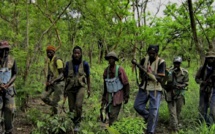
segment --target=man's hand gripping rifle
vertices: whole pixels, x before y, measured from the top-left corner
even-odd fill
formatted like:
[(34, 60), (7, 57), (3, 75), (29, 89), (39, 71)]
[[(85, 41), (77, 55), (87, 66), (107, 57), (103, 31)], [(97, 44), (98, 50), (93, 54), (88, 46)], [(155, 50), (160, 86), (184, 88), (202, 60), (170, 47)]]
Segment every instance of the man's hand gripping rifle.
[(153, 81), (157, 82), (157, 80), (154, 74), (149, 72), (147, 72), (147, 70), (141, 66), (141, 65), (137, 63), (136, 59), (134, 59), (130, 62), (132, 62), (132, 64), (136, 65), (143, 73), (144, 71), (144, 75), (145, 73), (147, 77)]

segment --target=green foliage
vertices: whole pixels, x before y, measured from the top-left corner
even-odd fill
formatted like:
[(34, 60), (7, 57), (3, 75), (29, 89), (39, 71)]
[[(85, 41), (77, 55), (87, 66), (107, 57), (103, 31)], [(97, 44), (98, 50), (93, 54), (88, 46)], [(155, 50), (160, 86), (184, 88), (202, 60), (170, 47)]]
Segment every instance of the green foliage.
[(209, 126), (211, 127), (207, 126), (204, 122), (203, 124), (195, 126), (194, 125), (192, 129), (189, 129), (181, 130), (180, 129), (179, 134), (188, 134), (186, 133), (193, 134), (197, 134), (195, 133), (202, 134), (214, 134), (215, 129), (215, 125)]
[(26, 114), (26, 117), (27, 121), (31, 124), (35, 124), (33, 125), (37, 124), (38, 120), (42, 120), (42, 118), (44, 115), (39, 109), (33, 108), (29, 110), (28, 110)]
[(73, 123), (71, 119), (72, 116), (69, 112), (69, 114), (62, 116), (64, 115), (60, 115), (52, 116), (51, 117), (47, 115), (42, 115), (42, 119), (38, 120), (36, 124), (36, 128), (33, 130), (32, 134), (47, 134), (54, 133), (52, 134), (66, 133), (64, 134), (68, 133), (73, 132)]
[[(139, 20), (136, 19), (135, 1), (121, 0), (122, 1), (114, 0), (109, 1), (105, 0), (76, 0), (72, 1), (68, 8), (63, 12), (64, 8), (68, 5), (70, 1), (66, 0), (55, 1), (51, 0), (38, 0), (34, 3), (29, 3), (23, 0), (17, 1), (13, 1), (3, 0), (0, 5), (0, 22), (1, 26), (0, 33), (1, 40), (5, 39), (9, 41), (12, 47), (11, 54), (15, 57), (18, 68), (18, 75), (16, 81), (17, 97), (18, 103), (25, 101), (27, 96), (38, 96), (43, 90), (46, 79), (47, 69), (45, 66), (47, 65), (45, 50), (48, 43), (57, 46), (62, 45), (56, 54), (65, 61), (70, 60), (72, 48), (76, 45), (83, 47), (83, 54), (88, 62), (92, 58), (91, 70), (92, 94), (90, 98), (85, 100), (83, 111), (82, 133), (108, 133), (104, 130), (101, 130), (100, 125), (97, 119), (98, 118), (101, 98), (103, 91), (103, 79), (102, 77), (104, 69), (108, 66), (108, 62), (103, 61), (105, 53), (114, 49), (119, 55), (120, 59), (119, 64), (123, 66), (129, 78), (131, 88), (130, 99), (127, 105), (123, 107), (123, 114), (120, 114), (119, 120), (112, 128), (108, 128), (109, 133), (112, 131), (132, 133), (131, 127), (137, 127), (134, 133), (143, 132), (139, 130), (145, 127), (142, 121), (133, 108), (134, 99), (138, 90), (136, 83), (135, 75), (132, 71), (130, 59), (138, 55), (142, 56), (146, 54), (146, 49), (149, 44), (159, 44), (160, 48), (159, 55), (167, 61), (167, 67), (172, 66), (172, 58), (177, 55), (182, 56), (184, 61), (191, 59), (192, 66), (188, 69), (190, 76), (189, 89), (186, 93), (186, 104), (183, 109), (182, 114), (183, 124), (190, 126), (182, 129), (179, 133), (213, 133), (214, 127), (208, 130), (206, 126), (202, 125), (197, 125), (196, 120), (198, 113), (198, 92), (199, 88), (194, 79), (199, 63), (199, 55), (196, 51), (196, 47), (193, 44), (193, 40), (187, 8), (187, 2), (181, 5), (169, 3), (164, 12), (165, 16), (161, 18), (156, 17), (149, 12), (141, 14)], [(193, 3), (194, 10), (197, 27), (197, 34), (204, 50), (208, 49), (208, 40), (210, 41), (215, 37), (214, 22), (215, 17), (214, 12), (214, 0), (200, 0)], [(42, 113), (36, 109), (30, 109), (27, 114), (27, 119), (33, 124), (38, 126), (35, 129), (34, 133), (45, 133), (70, 130), (67, 123), (70, 121), (67, 117), (50, 117), (43, 115), (44, 119), (39, 116)], [(168, 122), (168, 111), (166, 102), (162, 99), (160, 111), (160, 121), (164, 123)], [(99, 54), (102, 49), (103, 53), (101, 64), (97, 63)], [(145, 16), (148, 24), (138, 26), (142, 21)], [(103, 46), (101, 50), (97, 46), (100, 39), (102, 40)], [(143, 10), (144, 3), (139, 2), (138, 8), (142, 8), (141, 13)], [(128, 120), (123, 117), (133, 118), (136, 120)], [(142, 124), (139, 127), (133, 124)], [(187, 67), (184, 62), (182, 67)], [(137, 53), (133, 53), (135, 49)]]
[(120, 134), (117, 130), (111, 127), (107, 127), (108, 133), (111, 134)]
[(114, 125), (109, 128), (108, 129), (109, 133), (112, 134), (119, 134), (117, 133), (124, 134), (137, 134), (142, 133), (145, 128), (146, 130), (146, 125), (144, 123), (143, 119), (139, 117), (130, 117), (124, 118), (126, 117), (122, 118), (118, 121), (113, 124)]

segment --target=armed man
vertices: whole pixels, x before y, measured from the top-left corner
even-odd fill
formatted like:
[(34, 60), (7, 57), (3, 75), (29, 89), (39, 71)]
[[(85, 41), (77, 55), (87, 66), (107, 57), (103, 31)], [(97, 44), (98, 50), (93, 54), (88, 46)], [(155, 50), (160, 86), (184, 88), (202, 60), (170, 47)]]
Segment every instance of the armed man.
[[(199, 116), (201, 121), (207, 121), (205, 122), (209, 125), (213, 123), (215, 119), (215, 83), (214, 77), (215, 79), (215, 52), (213, 51), (209, 51), (206, 55), (204, 64), (200, 68), (197, 73), (195, 79), (198, 84), (200, 84), (200, 92), (199, 107), (199, 111), (200, 115)], [(209, 115), (207, 114), (210, 107), (210, 111)]]
[(122, 105), (127, 103), (129, 99), (129, 95), (130, 89), (128, 78), (126, 73), (123, 67), (116, 64), (117, 61), (119, 61), (119, 59), (117, 55), (114, 51), (110, 52), (105, 56), (105, 58), (109, 63), (108, 67), (106, 67), (103, 74), (104, 84), (104, 91), (102, 97), (102, 102), (101, 106), (102, 108), (105, 107), (105, 109), (108, 115), (109, 121), (109, 126), (110, 126), (116, 121), (120, 111)]
[(76, 132), (80, 131), (80, 125), (82, 118), (82, 112), (84, 101), (85, 92), (87, 92), (88, 98), (90, 97), (91, 91), (90, 70), (90, 66), (88, 62), (83, 59), (83, 51), (81, 47), (79, 46), (75, 46), (73, 49), (71, 57), (71, 60), (70, 60), (66, 62), (65, 73), (66, 85), (64, 93), (68, 98), (69, 111), (74, 113), (74, 118), (73, 116), (72, 120), (75, 126), (74, 127), (74, 131)]
[(172, 132), (176, 132), (178, 131), (180, 114), (183, 106), (185, 103), (185, 99), (184, 95), (186, 90), (186, 88), (188, 85), (189, 79), (189, 75), (187, 70), (181, 67), (182, 59), (180, 56), (178, 56), (173, 59), (173, 64), (174, 66), (169, 69), (168, 72), (167, 81), (167, 85), (165, 86), (166, 96), (166, 100), (168, 104), (168, 106), (170, 117), (170, 129)]
[(43, 101), (45, 103), (50, 106), (51, 106), (52, 114), (50, 115), (54, 115), (59, 113), (59, 106), (58, 104), (62, 97), (64, 86), (65, 86), (63, 72), (63, 61), (55, 55), (56, 49), (54, 46), (50, 45), (48, 47), (47, 45), (46, 52), (48, 59), (49, 57), (48, 68), (48, 74), (46, 84), (46, 89), (42, 94), (41, 98)]
[[(161, 82), (163, 78), (165, 75), (165, 70), (166, 64), (165, 66), (165, 61), (158, 56), (159, 49), (159, 45), (150, 45), (148, 48), (147, 53), (148, 55), (141, 60), (140, 65), (138, 64), (134, 61), (131, 62), (139, 67), (141, 80), (141, 84), (139, 86), (139, 90), (135, 100), (134, 107), (137, 112), (144, 118), (147, 123), (147, 128), (145, 133), (148, 134), (154, 134), (155, 132), (156, 125), (158, 120), (158, 115), (160, 104), (162, 93), (162, 89)], [(149, 111), (146, 107), (148, 100), (149, 102)]]
[(13, 120), (15, 109), (15, 95), (16, 93), (14, 87), (14, 83), (16, 79), (17, 69), (17, 67), (15, 59), (10, 55), (9, 56), (10, 47), (9, 43), (6, 41), (1, 41), (0, 44), (0, 109), (1, 117), (3, 117), (3, 120), (1, 120), (2, 128), (6, 129), (5, 130), (5, 132), (0, 132), (0, 133), (11, 134), (13, 133)]

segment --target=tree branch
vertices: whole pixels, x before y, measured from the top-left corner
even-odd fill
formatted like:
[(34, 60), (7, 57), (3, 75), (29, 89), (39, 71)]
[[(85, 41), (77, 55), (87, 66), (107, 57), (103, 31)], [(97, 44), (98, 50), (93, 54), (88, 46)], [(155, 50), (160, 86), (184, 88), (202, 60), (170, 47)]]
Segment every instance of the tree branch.
[[(70, 5), (71, 5), (72, 1), (73, 0), (70, 0), (70, 1), (64, 9), (58, 16), (57, 19), (53, 20), (51, 17), (51, 15), (49, 15), (42, 11), (42, 10), (37, 4), (37, 6), (44, 16), (48, 17), (48, 18), (52, 24), (48, 29), (44, 31), (40, 37), (40, 38), (37, 44), (41, 44), (40, 43), (44, 35), (48, 32), (49, 32), (49, 31), (52, 27), (56, 25), (56, 24), (60, 19), (61, 17), (65, 12)], [(55, 33), (56, 31), (57, 38), (59, 42), (59, 46), (55, 49), (58, 50), (61, 46), (62, 44), (59, 33), (57, 28), (55, 28)]]

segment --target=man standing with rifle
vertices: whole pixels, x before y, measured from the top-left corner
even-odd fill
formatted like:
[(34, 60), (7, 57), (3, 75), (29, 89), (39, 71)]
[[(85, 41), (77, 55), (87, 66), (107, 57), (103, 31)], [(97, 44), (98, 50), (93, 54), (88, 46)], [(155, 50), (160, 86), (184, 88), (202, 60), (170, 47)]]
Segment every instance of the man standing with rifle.
[(181, 67), (182, 59), (180, 56), (178, 56), (174, 58), (173, 63), (174, 66), (168, 70), (167, 83), (165, 87), (166, 92), (166, 100), (168, 104), (168, 106), (170, 117), (170, 128), (172, 132), (177, 132), (178, 130), (179, 118), (181, 111), (182, 107), (185, 103), (185, 99), (184, 96), (185, 90), (188, 85), (189, 80), (189, 76), (188, 71)]
[[(131, 62), (139, 67), (141, 80), (141, 84), (139, 86), (139, 91), (136, 97), (136, 99), (134, 105), (135, 110), (144, 118), (147, 123), (147, 125), (146, 134), (154, 134), (155, 132), (156, 125), (158, 120), (158, 112), (159, 110), (162, 93), (162, 89), (161, 84), (162, 79), (165, 75), (165, 61), (159, 57), (158, 56), (159, 46), (155, 45), (150, 45), (148, 48), (147, 52), (147, 56), (141, 60), (140, 65), (135, 62), (137, 61), (133, 60)], [(149, 100), (149, 109), (150, 110), (146, 109), (146, 105)]]
[(5, 129), (5, 133), (4, 132), (0, 132), (2, 134), (2, 133), (6, 134), (12, 134), (13, 130), (13, 120), (15, 109), (15, 97), (14, 81), (16, 80), (17, 68), (16, 62), (14, 58), (10, 55), (9, 54), (10, 47), (8, 42), (6, 41), (1, 41), (0, 44), (0, 109), (1, 117), (3, 117), (3, 121), (1, 118), (1, 123), (3, 128)]
[[(215, 55), (214, 51), (209, 51), (206, 55), (204, 65), (200, 67), (200, 68), (197, 73), (195, 79), (198, 84), (200, 84), (200, 95), (199, 106), (200, 120), (203, 121), (207, 121), (205, 122), (209, 125), (214, 122), (215, 118), (215, 89), (214, 91), (215, 85), (214, 86), (215, 80), (214, 82), (215, 74)], [(209, 108), (210, 108), (210, 112), (209, 116), (207, 115), (208, 109)]]
[[(60, 113), (59, 112), (59, 108), (58, 104), (62, 97), (63, 90), (65, 85), (63, 73), (63, 61), (55, 55), (56, 49), (54, 46), (49, 45), (46, 49), (46, 53), (48, 58), (49, 58), (48, 67), (48, 74), (46, 84), (46, 88), (44, 92), (42, 94), (41, 98), (43, 101), (45, 103), (51, 106), (52, 111), (52, 115)], [(49, 98), (52, 96), (52, 99)]]

